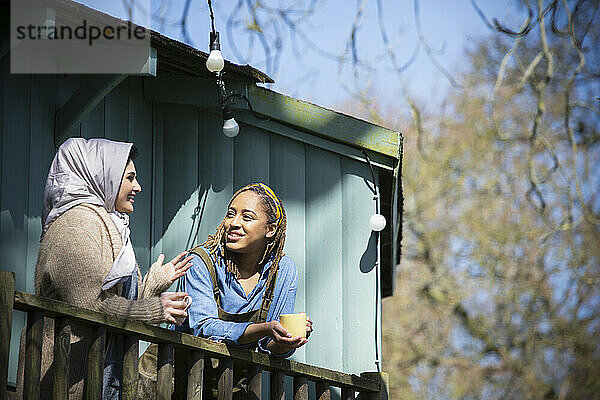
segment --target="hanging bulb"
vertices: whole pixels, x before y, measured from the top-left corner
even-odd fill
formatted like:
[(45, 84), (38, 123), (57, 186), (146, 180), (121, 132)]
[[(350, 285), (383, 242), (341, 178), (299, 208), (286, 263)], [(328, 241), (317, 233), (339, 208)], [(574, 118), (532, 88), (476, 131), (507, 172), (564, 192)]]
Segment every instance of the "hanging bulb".
[(226, 103), (223, 107), (223, 118), (224, 122), (223, 127), (223, 134), (228, 137), (232, 138), (238, 135), (239, 131), (239, 126), (235, 120), (228, 104)]
[(371, 216), (369, 220), (369, 224), (372, 230), (376, 232), (380, 232), (381, 231), (385, 228), (386, 224), (386, 220), (384, 216), (380, 214), (375, 214)]
[(221, 72), (224, 67), (224, 60), (221, 53), (220, 49), (219, 32), (210, 32), (210, 53), (208, 58), (206, 62), (206, 66), (209, 71), (215, 73)]
[(223, 132), (225, 136), (232, 138), (238, 135), (239, 131), (239, 126), (233, 117), (232, 119), (225, 120), (223, 127)]
[(208, 70), (213, 73), (222, 71), (224, 67), (224, 60), (219, 50), (211, 50), (210, 54), (207, 60), (206, 65)]

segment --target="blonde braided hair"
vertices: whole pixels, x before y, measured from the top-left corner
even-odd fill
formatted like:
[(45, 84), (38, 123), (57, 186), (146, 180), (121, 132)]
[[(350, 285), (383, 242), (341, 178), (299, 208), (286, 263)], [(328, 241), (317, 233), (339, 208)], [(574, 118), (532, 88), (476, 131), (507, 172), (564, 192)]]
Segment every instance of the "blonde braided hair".
[[(276, 273), (280, 261), (284, 254), (283, 250), (285, 243), (287, 220), (284, 207), (281, 201), (269, 187), (262, 183), (254, 183), (247, 185), (235, 192), (228, 204), (227, 210), (235, 198), (242, 192), (249, 191), (253, 192), (261, 198), (261, 204), (267, 216), (267, 224), (277, 223), (275, 235), (269, 239), (259, 263), (261, 267), (273, 257), (269, 272), (269, 280)], [(234, 261), (231, 253), (225, 246), (226, 241), (225, 216), (217, 228), (214, 235), (209, 235), (206, 241), (201, 243), (215, 259), (220, 246), (223, 250), (223, 254), (228, 271), (239, 277), (239, 271)]]

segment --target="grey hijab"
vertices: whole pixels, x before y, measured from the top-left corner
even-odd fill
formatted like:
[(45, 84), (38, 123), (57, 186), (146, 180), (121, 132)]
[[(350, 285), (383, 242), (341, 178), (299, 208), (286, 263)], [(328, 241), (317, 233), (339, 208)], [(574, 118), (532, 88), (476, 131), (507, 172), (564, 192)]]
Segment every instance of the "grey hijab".
[(61, 145), (54, 158), (47, 179), (44, 194), (44, 208), (42, 218), (42, 238), (53, 221), (65, 212), (79, 204), (86, 203), (103, 206), (110, 215), (122, 238), (122, 248), (106, 278), (101, 289), (105, 290), (115, 285), (121, 280), (131, 276), (136, 266), (135, 255), (130, 240), (129, 215), (115, 211), (115, 202), (120, 186), (132, 144), (101, 139), (71, 138)]

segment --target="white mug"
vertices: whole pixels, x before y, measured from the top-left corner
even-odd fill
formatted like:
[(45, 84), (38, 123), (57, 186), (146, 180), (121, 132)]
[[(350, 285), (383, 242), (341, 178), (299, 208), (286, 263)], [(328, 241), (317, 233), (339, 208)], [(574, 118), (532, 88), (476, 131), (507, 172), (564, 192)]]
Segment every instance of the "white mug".
[[(186, 304), (184, 311), (187, 311), (191, 305), (192, 301), (192, 300), (191, 296), (188, 295), (184, 297), (183, 300)], [(176, 318), (178, 324), (182, 324), (186, 319), (187, 318)]]

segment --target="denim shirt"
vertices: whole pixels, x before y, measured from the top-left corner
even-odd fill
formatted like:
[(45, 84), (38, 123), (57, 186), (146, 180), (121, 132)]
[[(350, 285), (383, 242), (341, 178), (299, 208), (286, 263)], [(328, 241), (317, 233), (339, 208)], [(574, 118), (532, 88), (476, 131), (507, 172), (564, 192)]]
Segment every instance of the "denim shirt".
[[(192, 266), (183, 278), (184, 285), (182, 290), (187, 292), (192, 298), (192, 303), (188, 313), (188, 319), (189, 327), (194, 335), (221, 342), (227, 342), (240, 345), (239, 340), (251, 322), (241, 323), (219, 320), (217, 304), (214, 300), (212, 282), (208, 269), (200, 257), (193, 255)], [(260, 308), (267, 281), (271, 260), (265, 264), (256, 287), (247, 295), (235, 275), (228, 271), (223, 258), (220, 248), (217, 252), (217, 260), (210, 254), (214, 264), (221, 296), (221, 308), (226, 312), (236, 314), (252, 311)], [(280, 261), (273, 297), (267, 316), (267, 322), (279, 319), (279, 315), (293, 313), (297, 286), (297, 270), (293, 261), (288, 256), (283, 256)], [(266, 353), (272, 354), (266, 347), (271, 338), (263, 337), (258, 342), (258, 349)], [(288, 357), (295, 351), (293, 349), (287, 353), (273, 355), (283, 357)]]

